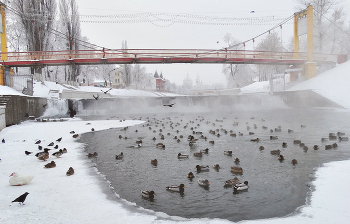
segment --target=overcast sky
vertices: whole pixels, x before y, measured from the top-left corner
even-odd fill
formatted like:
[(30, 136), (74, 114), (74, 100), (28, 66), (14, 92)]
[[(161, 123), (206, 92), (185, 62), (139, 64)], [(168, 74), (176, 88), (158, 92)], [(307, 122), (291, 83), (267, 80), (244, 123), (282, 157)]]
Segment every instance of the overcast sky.
[[(226, 33), (230, 33), (237, 39), (243, 42), (256, 36), (268, 30), (286, 18), (292, 16), (294, 12), (298, 11), (298, 6), (294, 0), (178, 0), (174, 1), (166, 0), (77, 0), (80, 15), (82, 35), (88, 37), (91, 43), (111, 49), (121, 49), (123, 39), (127, 41), (128, 49), (218, 49), (226, 47), (223, 38)], [(148, 72), (154, 73), (157, 69), (158, 73), (162, 72), (164, 77), (177, 84), (182, 84), (183, 79), (188, 75), (194, 82), (198, 75), (203, 84), (226, 83), (225, 78), (221, 71), (223, 65), (197, 64), (175, 64), (167, 65), (155, 64), (146, 66)], [(293, 33), (293, 27), (292, 20), (281, 28), (275, 30), (283, 37), (283, 43), (287, 46)], [(92, 15), (123, 15), (123, 14), (131, 14), (135, 17), (122, 19), (113, 17), (109, 18), (100, 18)], [(214, 17), (221, 18), (231, 18), (228, 25), (212, 25)], [(247, 18), (254, 19), (254, 25), (248, 24), (247, 20), (233, 20), (233, 18)], [(193, 15), (206, 16), (206, 19), (195, 19)], [(250, 49), (254, 46), (251, 41), (246, 45), (246, 49)], [(112, 21), (116, 23), (94, 23), (94, 21)], [(139, 13), (152, 13), (152, 16), (145, 17), (145, 15), (139, 16)], [(184, 23), (174, 23), (174, 18), (181, 19)], [(261, 25), (256, 25), (258, 19), (266, 21)], [(172, 19), (165, 22), (153, 21), (159, 19)], [(151, 20), (154, 22), (135, 22), (141, 20)], [(255, 46), (263, 37), (255, 40)], [(345, 5), (349, 5), (349, 0), (345, 0)], [(124, 20), (129, 22), (120, 23)], [(193, 24), (195, 22), (202, 24)]]

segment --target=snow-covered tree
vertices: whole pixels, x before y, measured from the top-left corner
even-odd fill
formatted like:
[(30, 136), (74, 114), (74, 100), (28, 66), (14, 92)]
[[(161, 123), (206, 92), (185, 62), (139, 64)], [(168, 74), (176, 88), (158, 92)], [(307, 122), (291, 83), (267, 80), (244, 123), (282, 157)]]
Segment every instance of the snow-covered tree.
[[(77, 43), (81, 36), (79, 15), (78, 8), (75, 0), (59, 0), (60, 18), (60, 27), (62, 31), (66, 38), (63, 43), (66, 50), (79, 50), (79, 45)], [(80, 74), (80, 66), (73, 64), (71, 65), (65, 66), (64, 71), (64, 80), (70, 82), (75, 82), (77, 78)]]
[(314, 12), (313, 14), (314, 20), (314, 42), (315, 50), (320, 53), (324, 53), (323, 48), (324, 45), (326, 40), (327, 26), (325, 17), (331, 14), (333, 10), (341, 1), (337, 0), (296, 0), (300, 7), (301, 5), (300, 9), (304, 9), (308, 6), (312, 4)]
[[(265, 51), (280, 52), (284, 51), (284, 49), (282, 45), (281, 40), (279, 36), (276, 32), (272, 32), (269, 34), (263, 39), (259, 43), (255, 50), (260, 51)], [(259, 64), (257, 67), (259, 79), (259, 81), (263, 81), (268, 80), (269, 75), (278, 73), (282, 73), (286, 67), (287, 66), (281, 65), (266, 65)]]
[[(52, 50), (52, 29), (55, 24), (55, 18), (57, 10), (56, 1), (54, 0), (14, 0), (12, 3), (16, 15), (17, 25), (19, 29), (23, 31), (24, 35), (25, 35), (26, 45), (25, 49), (28, 51), (47, 51)], [(35, 72), (38, 76), (35, 77), (38, 79), (42, 79), (41, 74), (41, 67), (36, 67), (32, 69), (32, 74)]]
[[(252, 79), (252, 75), (253, 75), (249, 66), (250, 65), (238, 64), (223, 64), (222, 72), (223, 72), (226, 77), (227, 83), (227, 87), (230, 88), (239, 88), (244, 86), (250, 83)], [(224, 35), (224, 42), (228, 44), (228, 48), (231, 50), (243, 50), (243, 46), (240, 41), (239, 41), (232, 36), (232, 34), (228, 33)]]

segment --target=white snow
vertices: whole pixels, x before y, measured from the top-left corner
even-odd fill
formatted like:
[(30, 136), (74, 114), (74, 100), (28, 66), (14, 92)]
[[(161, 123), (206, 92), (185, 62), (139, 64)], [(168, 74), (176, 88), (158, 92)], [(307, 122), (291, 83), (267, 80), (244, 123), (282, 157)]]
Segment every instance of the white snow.
[[(101, 181), (90, 174), (92, 163), (82, 159), (84, 145), (76, 142), (69, 132), (73, 130), (79, 134), (91, 131), (92, 127), (97, 131), (113, 128), (141, 124), (143, 121), (128, 121), (120, 122), (115, 120), (85, 121), (75, 118), (64, 122), (44, 122), (28, 121), (3, 129), (0, 133), (0, 140), (4, 138), (7, 143), (0, 143), (0, 223), (100, 223), (186, 223), (233, 223), (227, 220), (211, 219), (186, 219), (178, 217), (171, 217), (163, 213), (158, 213), (140, 208), (132, 212), (119, 201), (109, 200), (100, 185)], [(315, 189), (311, 194), (311, 200), (297, 212), (287, 217), (261, 220), (242, 221), (241, 223), (309, 223), (350, 223), (350, 214), (348, 186), (350, 186), (350, 176), (348, 172), (350, 168), (350, 160), (338, 162), (333, 162), (325, 164), (316, 170), (316, 178), (313, 182)], [(350, 68), (350, 61), (294, 87), (291, 90), (304, 89), (312, 89), (322, 95), (346, 107), (350, 107), (349, 91), (348, 84), (350, 83), (347, 75)], [(50, 157), (47, 162), (40, 161), (33, 155), (25, 156), (24, 150), (37, 152), (37, 146), (33, 143), (40, 138), (44, 146), (60, 137), (64, 137), (59, 145), (68, 149), (68, 153), (57, 159)], [(13, 172), (17, 172), (21, 175), (34, 175), (32, 182), (23, 186), (9, 186), (9, 175)], [(25, 192), (30, 192), (24, 206), (10, 202)], [(45, 164), (53, 160), (57, 163), (57, 167), (50, 169), (43, 168)], [(71, 176), (64, 175), (70, 166), (75, 169), (75, 174)], [(0, 94), (8, 94), (3, 86), (0, 86)], [(88, 121), (92, 125), (87, 125)]]
[(340, 105), (346, 108), (350, 108), (350, 102), (349, 98), (350, 94), (350, 90), (349, 86), (350, 82), (350, 61), (344, 62), (346, 63), (341, 64), (334, 68), (322, 73), (311, 79), (305, 81), (289, 89), (290, 91), (301, 90), (312, 90)]

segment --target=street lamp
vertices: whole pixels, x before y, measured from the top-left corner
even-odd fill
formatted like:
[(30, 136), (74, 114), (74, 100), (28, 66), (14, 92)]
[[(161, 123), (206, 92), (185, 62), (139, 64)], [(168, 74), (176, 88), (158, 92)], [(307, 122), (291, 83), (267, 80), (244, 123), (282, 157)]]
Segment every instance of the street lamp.
[(109, 79), (110, 87), (112, 87), (112, 83), (110, 77), (110, 73), (118, 68), (115, 68), (111, 70), (107, 73), (107, 76), (109, 76)]

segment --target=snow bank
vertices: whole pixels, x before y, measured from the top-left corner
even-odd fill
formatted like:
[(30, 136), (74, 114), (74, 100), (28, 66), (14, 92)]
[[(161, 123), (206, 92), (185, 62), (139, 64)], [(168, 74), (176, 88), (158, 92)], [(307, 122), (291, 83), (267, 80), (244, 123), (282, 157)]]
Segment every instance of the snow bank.
[[(108, 200), (105, 195), (98, 179), (90, 175), (92, 163), (83, 159), (83, 144), (77, 143), (69, 132), (74, 130), (78, 135), (90, 131), (92, 127), (97, 131), (113, 128), (141, 124), (142, 121), (129, 121), (121, 122), (114, 120), (90, 121), (83, 121), (79, 119), (70, 119), (64, 122), (46, 122), (26, 121), (19, 125), (8, 127), (0, 132), (0, 139), (5, 139), (6, 143), (1, 143), (0, 156), (0, 220), (1, 224), (24, 223), (98, 223), (102, 221), (106, 223), (226, 223), (233, 223), (227, 220), (209, 219), (184, 219), (177, 217), (170, 217), (165, 214), (152, 212), (141, 208), (132, 211), (126, 208), (121, 202)], [(322, 223), (350, 223), (350, 215), (348, 203), (350, 199), (350, 195), (347, 191), (350, 184), (350, 177), (348, 173), (350, 166), (350, 161), (328, 163), (318, 169), (314, 183), (316, 191), (312, 193), (311, 204), (300, 209), (301, 213), (286, 218), (246, 221), (241, 223)], [(60, 158), (51, 157), (45, 162), (38, 160), (33, 154), (39, 151), (34, 143), (38, 138), (42, 141), (41, 145), (46, 146), (52, 141), (58, 144), (60, 148), (66, 147), (69, 151)], [(9, 175), (13, 172), (17, 172), (21, 175), (34, 175), (32, 182), (23, 186), (9, 186)], [(24, 206), (10, 202), (25, 192), (30, 192)], [(54, 168), (46, 169), (43, 165), (53, 160), (58, 165)], [(74, 168), (75, 174), (71, 176), (66, 176), (66, 172), (70, 166)], [(25, 155), (24, 150), (35, 152), (29, 156)], [(59, 144), (55, 140), (62, 136), (62, 140)]]
[(11, 88), (7, 86), (1, 86), (0, 84), (0, 95), (18, 95), (25, 96), (25, 95), (19, 92), (14, 89)]
[(350, 95), (350, 90), (349, 86), (350, 80), (350, 61), (341, 64), (334, 68), (322, 73), (311, 79), (307, 80), (292, 87), (287, 91), (306, 90), (312, 90), (330, 100), (346, 108), (350, 108), (350, 101), (348, 96)]

